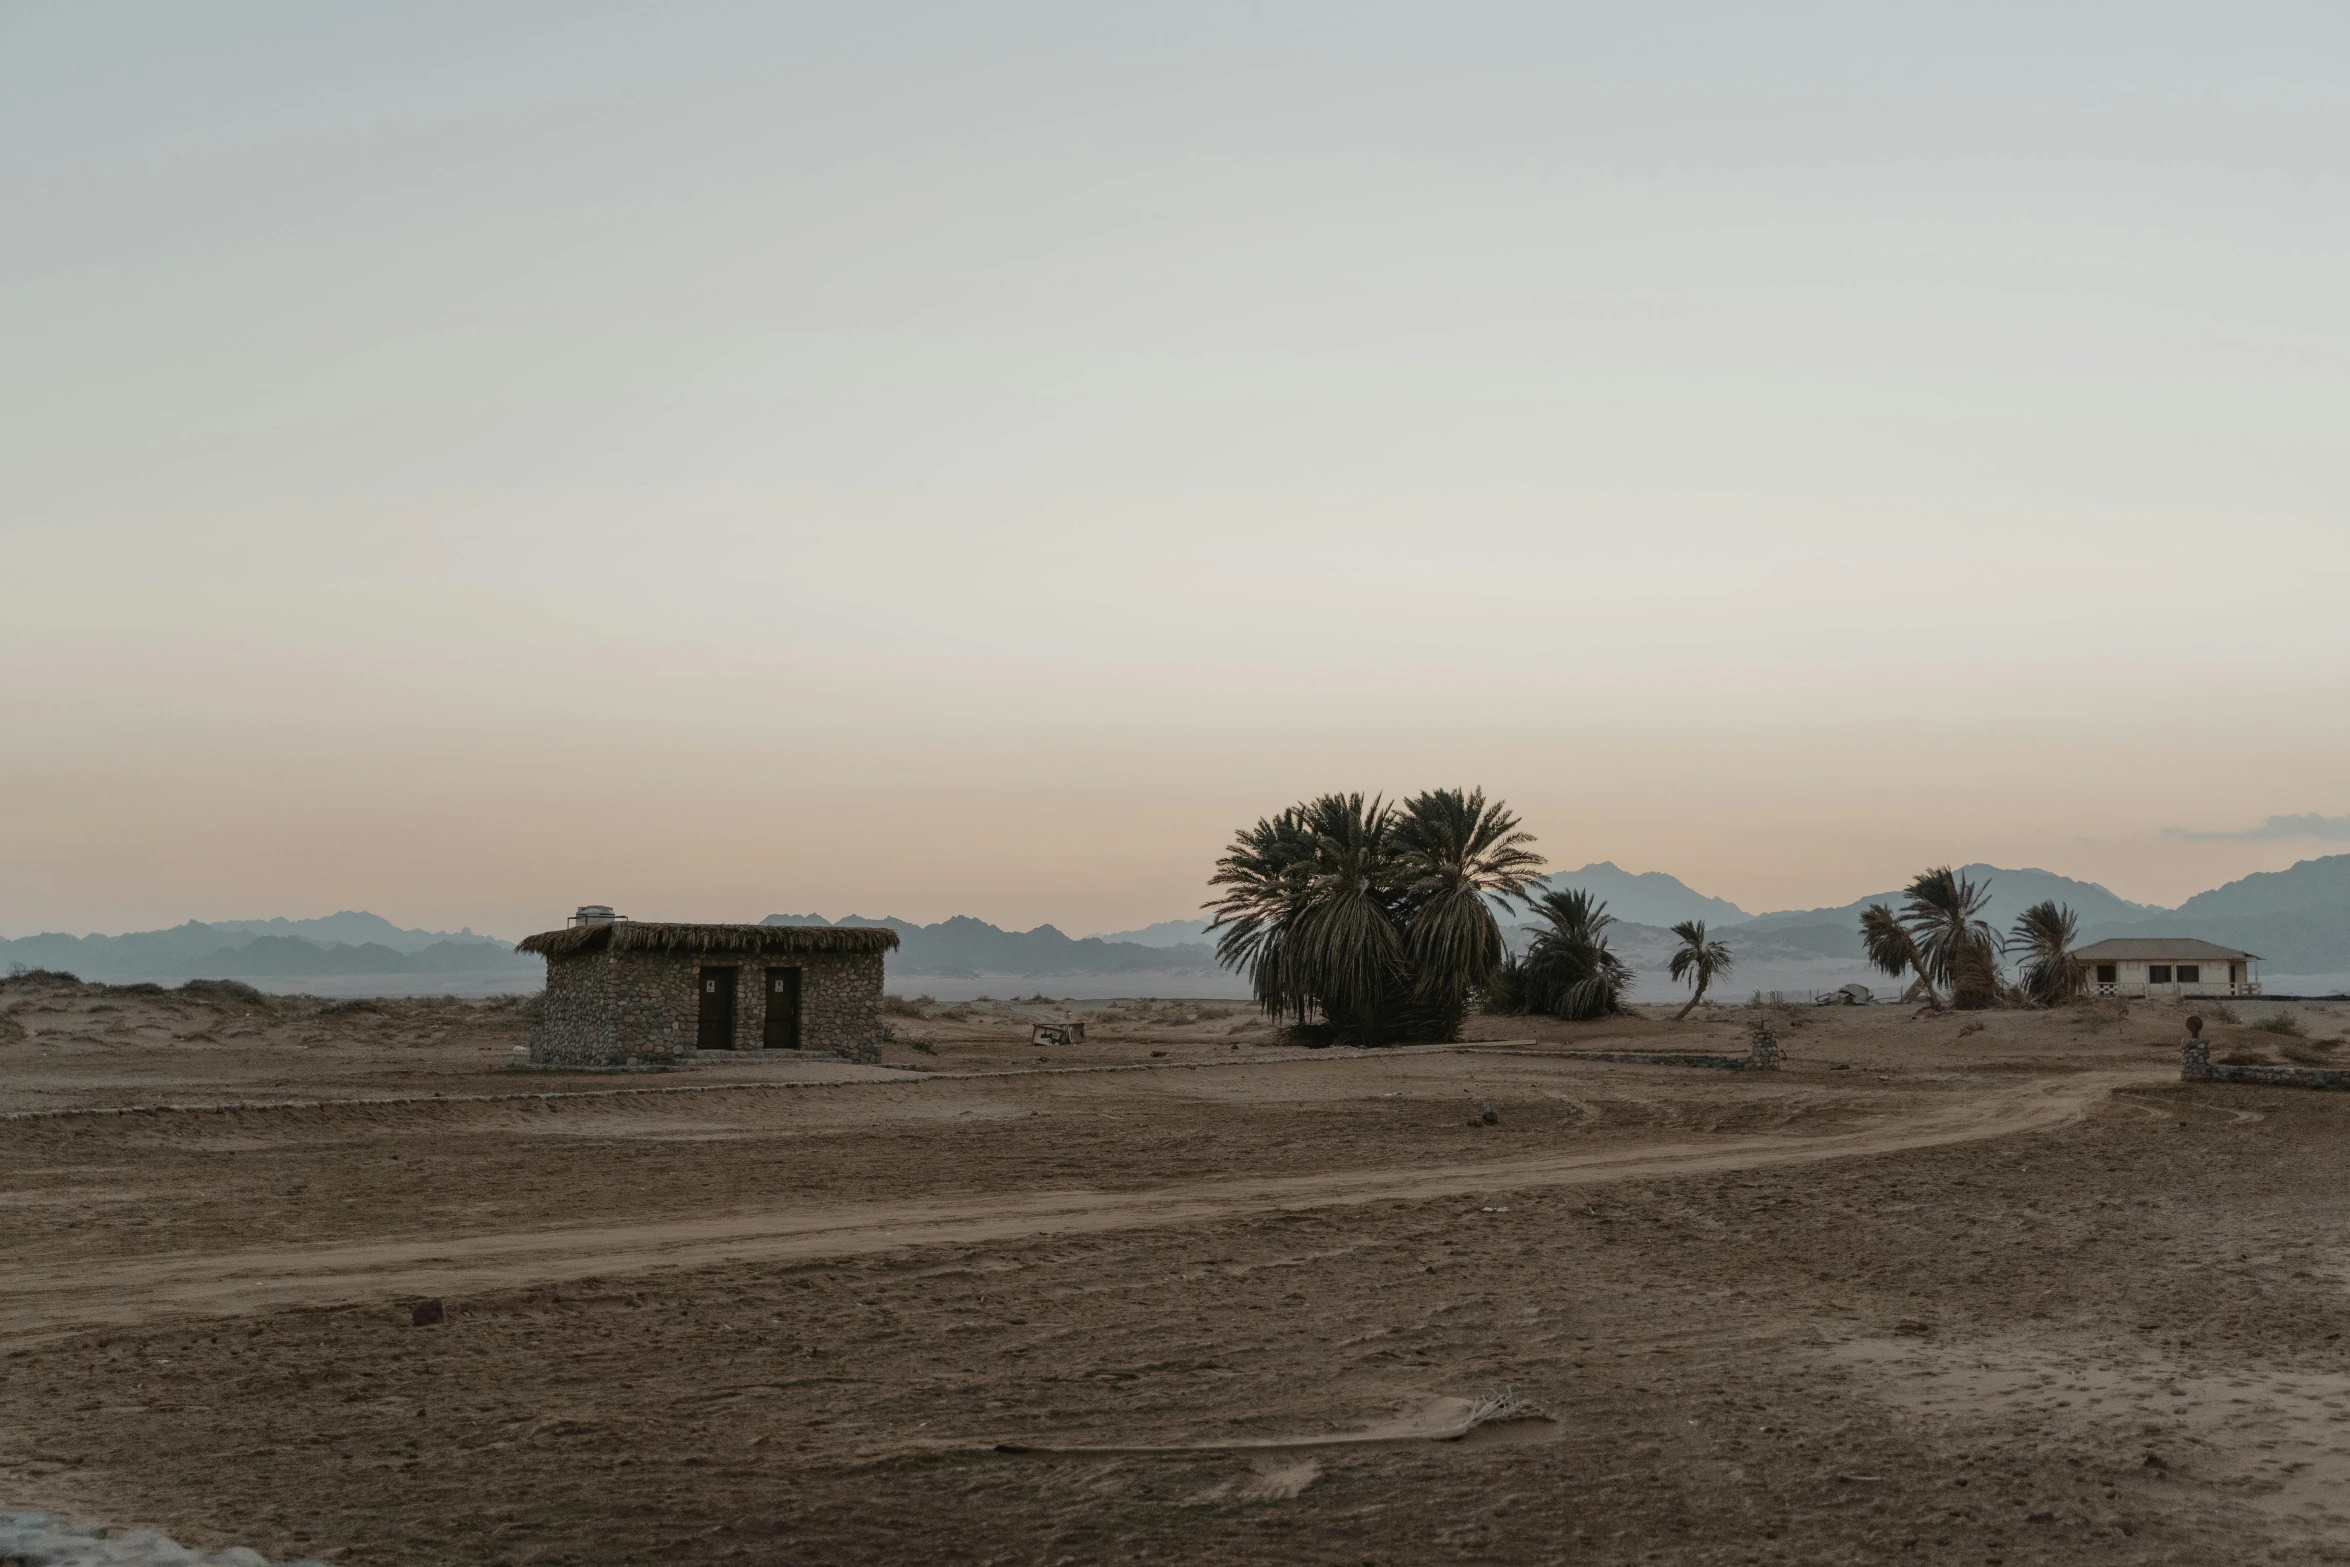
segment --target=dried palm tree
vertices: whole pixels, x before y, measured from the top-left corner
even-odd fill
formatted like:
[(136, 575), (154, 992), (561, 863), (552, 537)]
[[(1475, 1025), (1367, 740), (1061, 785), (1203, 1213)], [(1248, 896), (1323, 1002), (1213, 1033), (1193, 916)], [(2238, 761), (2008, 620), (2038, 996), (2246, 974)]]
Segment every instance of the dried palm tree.
[(1690, 999), (1676, 1016), (1675, 1021), (1683, 1020), (1702, 1000), (1712, 980), (1729, 972), (1734, 964), (1732, 954), (1723, 942), (1709, 937), (1703, 920), (1683, 921), (1671, 928), (1682, 944), (1672, 955), (1669, 965), (1670, 977), (1676, 981), (1693, 981), (1695, 988)]
[(1487, 803), (1482, 791), (1436, 790), (1406, 800), (1395, 822), (1396, 864), (1400, 873), (1407, 955), (1414, 975), (1412, 1003), (1418, 1032), (1438, 1041), (1456, 1038), (1472, 993), (1490, 985), (1507, 953), (1493, 905), (1523, 898), (1527, 882), (1545, 863), (1527, 847), (1533, 841), (1502, 802)]
[(2073, 951), (2078, 935), (2078, 917), (2070, 908), (2049, 900), (2025, 909), (2016, 920), (2005, 949), (2022, 954), (2023, 991), (2037, 1004), (2055, 1006), (2068, 1000), (2082, 988), (2086, 967)]
[(1860, 932), (1870, 963), (1897, 981), (1906, 973), (1915, 974), (1915, 979), (1903, 994), (1906, 1001), (1922, 990), (1929, 1005), (1939, 1008), (1940, 1000), (1911, 934), (1890, 907), (1882, 903), (1872, 903), (1863, 913), (1860, 920)]
[(1906, 890), (1902, 920), (1916, 945), (1923, 972), (1952, 989), (1954, 1005), (1964, 1009), (1987, 1007), (1997, 1000), (1999, 938), (1991, 925), (1981, 917), (1991, 898), (1988, 886), (1980, 887), (1945, 865), (1919, 874)]

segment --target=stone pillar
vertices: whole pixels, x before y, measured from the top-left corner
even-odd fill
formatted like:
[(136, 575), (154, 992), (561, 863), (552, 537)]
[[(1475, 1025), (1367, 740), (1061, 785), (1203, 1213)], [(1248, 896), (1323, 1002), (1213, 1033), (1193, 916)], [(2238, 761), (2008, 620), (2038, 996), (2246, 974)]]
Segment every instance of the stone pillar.
[(2185, 1082), (2203, 1082), (2211, 1080), (2212, 1074), (2209, 1042), (2200, 1037), (2204, 1021), (2198, 1016), (2191, 1016), (2185, 1021), (2190, 1034), (2182, 1043), (2181, 1080)]
[(1757, 1019), (1751, 1026), (1749, 1059), (1746, 1064), (1749, 1070), (1779, 1070), (1781, 1058), (1780, 1047), (1767, 1017)]

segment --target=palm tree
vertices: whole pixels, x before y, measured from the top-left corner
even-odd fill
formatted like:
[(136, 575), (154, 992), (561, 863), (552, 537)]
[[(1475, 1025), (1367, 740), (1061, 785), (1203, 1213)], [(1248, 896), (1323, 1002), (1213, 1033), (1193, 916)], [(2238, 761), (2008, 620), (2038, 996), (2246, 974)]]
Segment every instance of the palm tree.
[(1488, 899), (1522, 896), (1526, 878), (1542, 865), (1513, 814), (1478, 791), (1440, 790), (1419, 795), (1399, 807), (1359, 794), (1323, 795), (1241, 830), (1211, 877), (1219, 962), (1247, 973), (1260, 1008), (1303, 1025), (1318, 1017), (1334, 1037), (1360, 1044), (1381, 1044), (1400, 1037), (1455, 1038), (1471, 994), (1494, 981), (1505, 951)]
[(1393, 832), (1396, 812), (1381, 801), (1356, 795), (1323, 797), (1307, 809), (1316, 833), (1305, 896), (1290, 929), (1295, 968), (1329, 1023), (1341, 1035), (1366, 1043), (1383, 1043), (1397, 1020), (1391, 1016), (1408, 988), (1403, 941), (1398, 924)]
[(2025, 993), (2038, 1004), (2052, 1006), (2062, 1004), (2082, 988), (2085, 966), (2073, 951), (2078, 935), (2078, 918), (2074, 911), (2049, 899), (2024, 910), (2016, 921), (2005, 948), (2024, 955), (2022, 974)]
[(1633, 979), (1629, 967), (1610, 950), (1606, 929), (1615, 922), (1605, 911), (1605, 904), (1581, 889), (1548, 890), (1535, 900), (1532, 908), (1547, 924), (1536, 928), (1521, 967), (1528, 1009), (1570, 1020), (1588, 1020), (1622, 1012), (1622, 995)]
[(1689, 1001), (1676, 1015), (1675, 1022), (1684, 1019), (1702, 1000), (1713, 979), (1730, 971), (1733, 965), (1733, 956), (1723, 942), (1709, 939), (1703, 920), (1683, 921), (1671, 928), (1682, 943), (1670, 959), (1669, 972), (1672, 980), (1681, 981), (1694, 977), (1694, 991)]
[(1910, 932), (1887, 905), (1880, 902), (1869, 905), (1860, 918), (1860, 932), (1870, 963), (1898, 981), (1904, 973), (1914, 973), (1916, 978), (1904, 992), (1905, 1001), (1923, 988), (1927, 1002), (1938, 1009), (1940, 1001)]
[(1207, 906), (1217, 914), (1209, 930), (1219, 930), (1216, 955), (1223, 966), (1247, 972), (1259, 1007), (1270, 1016), (1289, 1015), (1302, 1024), (1312, 1003), (1292, 960), (1292, 930), (1305, 901), (1315, 840), (1302, 807), (1292, 807), (1241, 831), (1217, 867), (1210, 884), (1226, 890)]
[(1507, 952), (1493, 905), (1523, 898), (1528, 880), (1542, 868), (1544, 861), (1527, 847), (1533, 840), (1503, 803), (1487, 803), (1482, 791), (1435, 790), (1406, 801), (1394, 825), (1405, 905), (1406, 949), (1416, 977), (1413, 1000), (1423, 1032), (1440, 1041), (1456, 1038), (1472, 992), (1490, 985)]
[(1919, 874), (1907, 888), (1902, 920), (1914, 940), (1924, 973), (1952, 988), (1954, 1005), (1966, 1010), (1989, 1006), (1996, 1000), (1998, 935), (1981, 915), (1991, 899), (1988, 886), (1979, 887), (1945, 865)]

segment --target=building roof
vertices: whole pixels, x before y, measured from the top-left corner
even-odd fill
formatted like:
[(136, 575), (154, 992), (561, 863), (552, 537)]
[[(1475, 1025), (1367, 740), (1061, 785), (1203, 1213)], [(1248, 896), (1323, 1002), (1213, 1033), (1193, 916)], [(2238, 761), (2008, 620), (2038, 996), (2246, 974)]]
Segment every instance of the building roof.
[(2180, 961), (2259, 961), (2259, 956), (2194, 938), (2173, 937), (2107, 939), (2077, 950), (2074, 956), (2088, 962), (2139, 961), (2171, 962)]
[(570, 926), (529, 936), (517, 944), (517, 950), (553, 958), (607, 951), (711, 952), (738, 955), (805, 953), (883, 953), (899, 947), (899, 933), (886, 928), (733, 924), (706, 924), (618, 921)]

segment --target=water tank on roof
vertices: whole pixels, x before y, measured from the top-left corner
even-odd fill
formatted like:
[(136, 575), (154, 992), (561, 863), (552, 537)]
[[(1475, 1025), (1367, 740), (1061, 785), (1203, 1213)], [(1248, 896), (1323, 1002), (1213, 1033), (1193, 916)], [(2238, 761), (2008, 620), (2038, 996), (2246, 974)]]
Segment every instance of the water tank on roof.
[(609, 905), (583, 905), (578, 908), (570, 923), (576, 926), (600, 925), (616, 923), (621, 919)]

